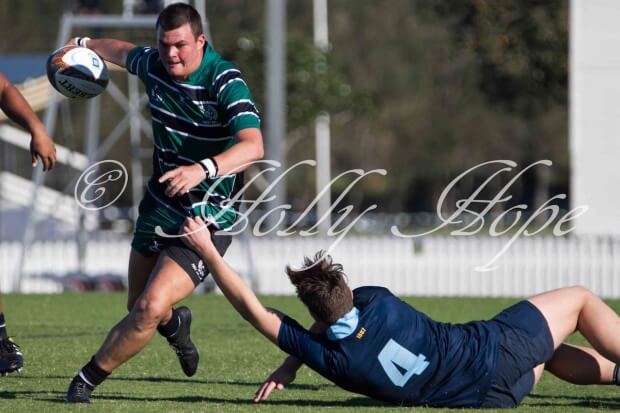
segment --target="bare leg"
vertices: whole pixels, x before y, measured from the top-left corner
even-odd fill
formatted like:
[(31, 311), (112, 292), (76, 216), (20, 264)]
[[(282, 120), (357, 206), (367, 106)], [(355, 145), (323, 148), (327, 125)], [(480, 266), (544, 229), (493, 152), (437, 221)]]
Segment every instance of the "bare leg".
[[(132, 248), (130, 254), (128, 269), (128, 289), (127, 310), (131, 311), (135, 303), (145, 289), (150, 276), (154, 269), (157, 263), (159, 254), (148, 257), (140, 253), (136, 250)], [(128, 328), (127, 326), (129, 315), (127, 315), (118, 323), (113, 327), (106, 338), (106, 342), (113, 337), (118, 337), (122, 336), (122, 332)], [(113, 371), (103, 368), (107, 371)]]
[(134, 249), (132, 248), (130, 255), (128, 273), (128, 296), (127, 307), (128, 311), (131, 311), (135, 303), (144, 290), (157, 262), (158, 254), (148, 257), (143, 255)]
[(543, 372), (544, 372), (546, 364), (545, 366), (544, 362), (543, 364), (540, 364), (533, 369), (534, 375), (534, 385), (538, 384)]
[(542, 313), (546, 319), (552, 336), (555, 350), (559, 347), (567, 337), (578, 329), (586, 339), (602, 357), (616, 363), (620, 363), (620, 319), (617, 314), (598, 297), (590, 291), (582, 287), (571, 287), (555, 290), (535, 296), (529, 299)]
[(570, 383), (583, 385), (594, 384), (611, 384), (613, 379), (613, 372), (615, 364), (602, 356), (593, 349), (574, 345), (562, 344), (554, 353), (553, 357), (547, 362), (546, 369), (557, 377)]
[(154, 271), (144, 291), (135, 304), (128, 315), (110, 331), (103, 344), (95, 356), (96, 363), (105, 371), (111, 372), (144, 348), (160, 323), (166, 323), (171, 317), (173, 305), (185, 298), (193, 291), (194, 285), (191, 279), (177, 263), (165, 255), (161, 255)]

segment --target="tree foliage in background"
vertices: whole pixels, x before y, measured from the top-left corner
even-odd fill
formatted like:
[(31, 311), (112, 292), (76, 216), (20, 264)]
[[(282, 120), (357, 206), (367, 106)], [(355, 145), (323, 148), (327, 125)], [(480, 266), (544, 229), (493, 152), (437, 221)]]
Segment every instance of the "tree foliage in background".
[[(286, 44), (287, 50), (286, 98), (287, 102), (287, 129), (292, 132), (299, 128), (311, 124), (317, 115), (323, 111), (334, 113), (351, 110), (361, 113), (368, 109), (368, 97), (365, 90), (353, 90), (336, 64), (332, 53), (322, 51), (316, 48), (310, 38), (294, 34), (288, 36)], [(260, 103), (265, 101), (265, 55), (264, 34), (240, 33), (235, 45), (218, 45), (224, 56), (243, 69), (243, 75), (250, 86), (255, 97)]]
[[(461, 1), (450, 0), (433, 4), (438, 16), (445, 17), (456, 41), (475, 55), (479, 76), (479, 87), (490, 104), (522, 119), (527, 123), (522, 154), (519, 160), (524, 164), (538, 160), (557, 157), (559, 147), (543, 133), (544, 118), (554, 111), (566, 108), (568, 83), (568, 2), (564, 0), (532, 0), (510, 1), (476, 0)], [(538, 205), (549, 197), (549, 181), (554, 179), (546, 168), (537, 168), (533, 174), (526, 176), (531, 192), (529, 198)]]
[(440, 16), (444, 15), (455, 36), (455, 40), (475, 54), (480, 75), (480, 88), (491, 104), (498, 104), (507, 111), (521, 114), (528, 117), (536, 117), (539, 113), (544, 112), (554, 105), (566, 105), (567, 98), (568, 28), (568, 3), (564, 0), (532, 0), (510, 1), (476, 0), (450, 0), (435, 3), (435, 8)]

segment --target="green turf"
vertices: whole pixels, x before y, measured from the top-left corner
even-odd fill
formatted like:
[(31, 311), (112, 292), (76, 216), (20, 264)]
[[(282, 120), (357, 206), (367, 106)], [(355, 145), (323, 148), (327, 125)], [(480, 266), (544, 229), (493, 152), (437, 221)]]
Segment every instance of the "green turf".
[[(121, 294), (10, 295), (3, 298), (9, 332), (23, 348), (26, 362), (25, 370), (20, 374), (0, 378), (0, 411), (29, 412), (87, 411), (92, 412), (256, 412), (376, 412), (404, 411), (339, 389), (305, 367), (301, 369), (295, 382), (289, 389), (274, 394), (268, 401), (258, 405), (250, 402), (255, 390), (283, 357), (282, 353), (253, 330), (232, 310), (223, 297), (210, 295), (195, 295), (186, 300), (194, 313), (193, 337), (201, 352), (202, 360), (197, 374), (189, 379), (183, 375), (173, 353), (159, 336), (155, 336), (144, 351), (119, 369), (95, 391), (92, 405), (76, 406), (63, 404), (62, 399), (72, 377), (97, 349), (110, 327), (124, 315), (125, 296)], [(520, 411), (576, 412), (620, 409), (620, 390), (614, 386), (598, 386), (580, 387), (565, 384), (545, 373), (534, 394), (526, 399)], [(421, 310), (440, 320), (457, 322), (490, 317), (516, 300), (501, 299), (416, 298), (409, 300)], [(292, 297), (265, 297), (264, 304), (280, 309), (307, 324), (309, 319), (301, 305)], [(620, 302), (612, 302), (617, 311), (620, 307)]]

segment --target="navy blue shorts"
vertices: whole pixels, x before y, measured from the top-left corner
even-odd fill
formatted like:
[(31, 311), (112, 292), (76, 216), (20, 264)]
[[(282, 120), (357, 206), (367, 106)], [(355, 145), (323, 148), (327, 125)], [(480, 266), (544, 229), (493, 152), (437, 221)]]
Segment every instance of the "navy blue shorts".
[(553, 339), (546, 320), (538, 308), (528, 301), (522, 301), (506, 309), (491, 320), (499, 329), (502, 335), (497, 361), (495, 375), (491, 387), (482, 404), (486, 408), (495, 408), (516, 407), (531, 390), (534, 384), (534, 375), (533, 370), (537, 365), (547, 362), (554, 354)]

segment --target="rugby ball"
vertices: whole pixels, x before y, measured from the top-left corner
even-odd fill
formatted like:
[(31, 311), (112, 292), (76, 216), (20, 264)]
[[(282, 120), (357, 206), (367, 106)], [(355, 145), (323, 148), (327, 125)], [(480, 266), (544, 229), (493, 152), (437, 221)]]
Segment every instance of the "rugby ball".
[(54, 88), (65, 96), (72, 98), (92, 98), (102, 93), (108, 84), (109, 78), (107, 67), (104, 61), (94, 52), (88, 48), (73, 46), (65, 46), (52, 53), (48, 58), (46, 67), (48, 79)]

